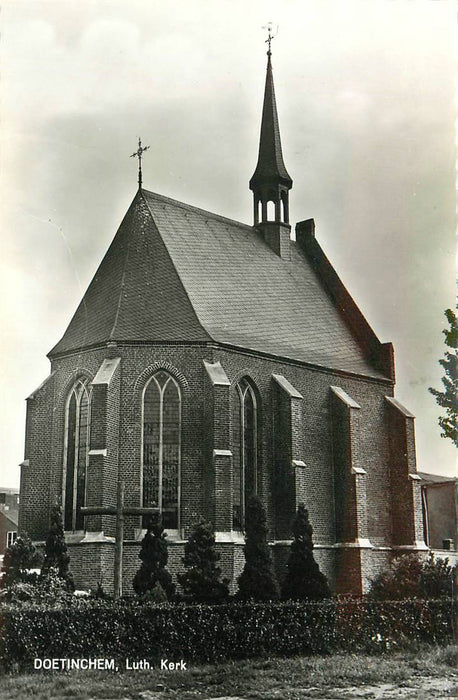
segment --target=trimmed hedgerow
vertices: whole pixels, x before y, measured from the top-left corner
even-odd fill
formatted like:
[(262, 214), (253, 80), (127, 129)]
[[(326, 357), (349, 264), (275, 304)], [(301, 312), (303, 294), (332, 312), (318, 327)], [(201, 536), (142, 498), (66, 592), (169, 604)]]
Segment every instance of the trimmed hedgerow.
[(330, 600), (306, 603), (236, 603), (217, 605), (142, 604), (134, 600), (123, 601), (85, 600), (57, 610), (44, 607), (24, 608), (4, 606), (2, 614), (0, 657), (1, 666), (7, 669), (31, 669), (35, 658), (71, 658), (148, 659), (152, 664), (160, 658), (181, 659), (191, 662), (210, 662), (273, 655), (321, 654), (340, 649), (373, 652), (396, 648), (410, 648), (421, 643), (448, 643), (452, 638), (452, 610), (450, 601), (409, 600), (384, 603), (360, 599), (342, 601)]
[(422, 643), (439, 644), (451, 642), (453, 638), (453, 600), (434, 600), (410, 599), (399, 601), (376, 601), (365, 598), (355, 598), (336, 605), (336, 643), (338, 647), (351, 650), (381, 651), (398, 648), (408, 648)]

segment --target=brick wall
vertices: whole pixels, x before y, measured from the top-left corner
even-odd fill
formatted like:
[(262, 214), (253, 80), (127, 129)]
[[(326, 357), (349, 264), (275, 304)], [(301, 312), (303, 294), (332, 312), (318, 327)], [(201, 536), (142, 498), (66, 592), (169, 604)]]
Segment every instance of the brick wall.
[(387, 431), (389, 436), (390, 456), (390, 476), (392, 507), (392, 543), (396, 546), (409, 546), (423, 541), (423, 517), (422, 513), (420, 480), (416, 478), (417, 474), (415, 450), (414, 417), (398, 402), (388, 397), (386, 404)]
[[(315, 531), (315, 540), (321, 544), (332, 544), (336, 541), (335, 522), (333, 460), (333, 447), (331, 433), (331, 413), (330, 386), (337, 385), (350, 395), (361, 407), (359, 414), (358, 464), (366, 470), (367, 514), (367, 527), (369, 540), (376, 546), (389, 546), (391, 537), (389, 472), (390, 457), (385, 420), (385, 395), (392, 394), (392, 383), (346, 376), (342, 373), (322, 371), (314, 368), (305, 368), (293, 362), (289, 363), (240, 352), (219, 349), (214, 351), (214, 358), (220, 361), (233, 385), (244, 373), (251, 377), (260, 394), (263, 410), (262, 443), (263, 469), (272, 481), (274, 475), (272, 421), (271, 407), (274, 403), (275, 386), (271, 374), (278, 373), (285, 377), (303, 396), (302, 409), (303, 421), (301, 434), (295, 440), (296, 458), (302, 458), (306, 465), (304, 472), (305, 485), (303, 491), (305, 504)], [(272, 494), (267, 493), (267, 501), (270, 529), (276, 524), (272, 520), (273, 509)]]
[(27, 533), (32, 539), (41, 539), (43, 534), (48, 529), (50, 508), (53, 503), (53, 497), (51, 465), (52, 459), (51, 453), (52, 447), (53, 422), (52, 420), (54, 403), (56, 376), (52, 373), (45, 382), (27, 400), (27, 412), (25, 452), (26, 460), (21, 469), (19, 520), (18, 526), (20, 533)]
[(204, 396), (204, 410), (203, 414), (205, 441), (203, 447), (204, 451), (203, 458), (205, 473), (204, 482), (207, 516), (214, 525), (215, 529), (221, 532), (229, 532), (232, 528), (233, 506), (233, 454), (231, 448), (231, 419), (229, 381), (220, 365), (204, 362), (205, 369)]
[[(228, 530), (231, 519), (231, 461), (239, 459), (239, 400), (234, 386), (246, 375), (255, 386), (260, 406), (258, 491), (266, 507), (269, 533), (288, 538), (288, 526), (298, 502), (305, 502), (314, 530), (314, 540), (320, 547), (317, 552), (332, 580), (337, 579), (336, 566), (343, 571), (345, 557), (331, 548), (336, 541), (335, 480), (336, 450), (346, 454), (347, 446), (343, 425), (335, 435), (336, 417), (332, 417), (331, 386), (341, 387), (361, 406), (352, 426), (353, 461), (365, 471), (367, 536), (376, 549), (362, 553), (359, 562), (364, 577), (386, 557), (379, 548), (392, 546), (391, 506), (400, 511), (389, 492), (397, 487), (399, 470), (392, 466), (393, 444), (397, 455), (403, 443), (413, 452), (413, 435), (409, 422), (397, 427), (387, 419), (386, 395), (392, 395), (392, 383), (385, 381), (360, 378), (316, 368), (205, 344), (174, 343), (165, 345), (123, 345), (93, 349), (53, 360), (53, 376), (29, 401), (26, 453), (31, 464), (23, 468), (20, 529), (29, 531), (35, 539), (44, 539), (48, 527), (49, 505), (62, 496), (62, 481), (66, 398), (73, 383), (80, 375), (93, 380), (106, 358), (120, 358), (119, 365), (108, 387), (94, 387), (91, 448), (102, 449), (105, 442), (107, 454), (91, 457), (88, 479), (89, 498), (114, 504), (117, 472), (126, 482), (125, 504), (139, 506), (142, 502), (141, 446), (142, 442), (142, 398), (144, 389), (153, 374), (160, 369), (168, 370), (179, 384), (181, 395), (182, 442), (181, 475), (181, 535), (185, 538), (200, 515), (215, 522), (220, 531)], [(224, 550), (224, 567), (233, 582), (240, 570), (243, 554), (240, 545), (228, 543)], [(275, 499), (278, 470), (288, 470), (288, 508), (280, 511)], [(214, 364), (220, 362), (230, 385), (213, 385), (202, 361)], [(304, 398), (286, 399), (271, 374), (281, 374)], [(133, 541), (141, 522), (139, 516), (127, 516), (125, 527), (126, 540)], [(104, 516), (102, 522), (93, 521), (92, 529), (102, 528), (106, 534), (114, 534), (114, 518)], [(394, 528), (409, 530), (408, 539), (412, 540), (411, 529), (418, 529), (418, 514), (412, 506), (412, 518)], [(90, 561), (98, 550), (95, 543), (92, 549), (73, 547)], [(358, 556), (352, 552), (349, 556), (349, 582)], [(218, 463), (214, 449), (232, 452)], [(306, 466), (293, 469), (291, 459), (303, 461)], [(398, 427), (403, 437), (398, 449), (396, 442)], [(364, 516), (361, 507), (356, 521)], [(357, 493), (353, 498), (358, 509)]]

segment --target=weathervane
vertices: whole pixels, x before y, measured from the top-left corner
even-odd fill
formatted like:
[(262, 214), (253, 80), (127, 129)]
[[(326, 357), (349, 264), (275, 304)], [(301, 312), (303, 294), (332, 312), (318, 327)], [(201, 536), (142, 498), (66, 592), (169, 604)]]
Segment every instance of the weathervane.
[(141, 140), (141, 138), (139, 138), (138, 143), (138, 147), (137, 151), (133, 153), (130, 157), (138, 157), (139, 162), (139, 166), (138, 181), (139, 189), (141, 189), (142, 185), (142, 166), (141, 168), (142, 157), (143, 153), (151, 147), (149, 146), (142, 147)]
[(275, 34), (272, 33), (272, 22), (268, 22), (268, 24), (267, 25), (262, 27), (262, 28), (267, 30), (268, 32), (268, 37), (264, 43), (268, 43), (268, 50), (267, 55), (271, 57), (271, 43), (273, 39), (277, 36), (278, 32), (278, 24)]

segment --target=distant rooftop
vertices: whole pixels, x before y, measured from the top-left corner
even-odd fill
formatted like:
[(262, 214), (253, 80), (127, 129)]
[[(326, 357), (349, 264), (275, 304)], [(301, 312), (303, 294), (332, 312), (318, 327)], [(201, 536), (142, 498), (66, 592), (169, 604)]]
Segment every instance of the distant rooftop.
[(454, 482), (458, 481), (458, 479), (454, 477), (449, 477), (442, 475), (428, 473), (422, 472), (418, 472), (418, 476), (419, 475), (423, 481), (430, 483), (439, 483)]

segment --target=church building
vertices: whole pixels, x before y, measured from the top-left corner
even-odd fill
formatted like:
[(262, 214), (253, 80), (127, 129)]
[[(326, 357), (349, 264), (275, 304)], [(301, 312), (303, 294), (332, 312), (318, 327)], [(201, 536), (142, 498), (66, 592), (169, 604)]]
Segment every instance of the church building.
[[(270, 543), (279, 581), (283, 579), (291, 538), (291, 526), (298, 504), (304, 502), (314, 529), (315, 556), (335, 592), (360, 594), (396, 554), (424, 549), (420, 481), (416, 468), (413, 415), (394, 398), (395, 372), (392, 344), (379, 341), (318, 243), (313, 218), (295, 223), (295, 241), (291, 237), (289, 198), (293, 182), (283, 160), (269, 46), (258, 160), (249, 184), (253, 199), (253, 222), (250, 226), (149, 191), (140, 186), (109, 248), (61, 340), (50, 350), (50, 375), (27, 399), (25, 460), (22, 465), (19, 529), (40, 543), (46, 538), (52, 505), (61, 503), (72, 571), (77, 588), (112, 587), (116, 521), (112, 514), (84, 515), (80, 507), (116, 506), (118, 481), (124, 482), (126, 507), (159, 507), (168, 534), (170, 571), (181, 571), (185, 539), (201, 516), (214, 524), (223, 571), (234, 589), (243, 565), (245, 505), (250, 494), (258, 494), (266, 509)], [(141, 515), (125, 515), (123, 564), (124, 592), (130, 592), (145, 524)]]

